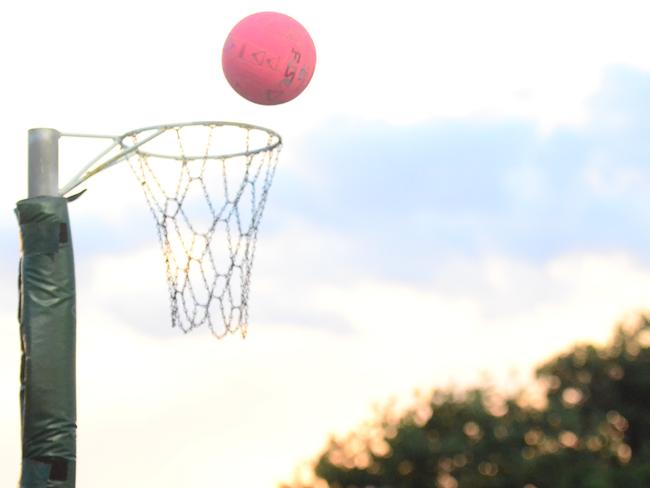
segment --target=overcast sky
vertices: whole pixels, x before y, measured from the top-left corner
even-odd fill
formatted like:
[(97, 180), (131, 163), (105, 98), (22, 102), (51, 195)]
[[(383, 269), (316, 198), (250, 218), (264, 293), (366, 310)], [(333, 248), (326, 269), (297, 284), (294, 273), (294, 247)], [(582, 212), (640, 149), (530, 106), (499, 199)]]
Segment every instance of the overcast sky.
[[(282, 134), (285, 144), (260, 231), (251, 291), (249, 335), (218, 341), (200, 330), (185, 336), (171, 329), (163, 263), (147, 204), (126, 167), (116, 167), (90, 180), (87, 194), (70, 206), (77, 265), (79, 442), (78, 487), (273, 487), (321, 449), (331, 432), (344, 433), (371, 415), (372, 407), (395, 395), (407, 402), (416, 388), (477, 384), (486, 372), (502, 385), (528, 381), (535, 365), (578, 340), (605, 341), (618, 321), (648, 307), (650, 294), (650, 193), (650, 113), (649, 8), (641, 1), (369, 1), (308, 3), (295, 1), (181, 2), (64, 0), (14, 3), (4, 15), (0, 35), (3, 72), (0, 127), (5, 171), (0, 183), (0, 315), (0, 484), (11, 487), (18, 479), (20, 459), (17, 298), (18, 232), (13, 213), (15, 202), (26, 196), (27, 129), (42, 126), (70, 132), (119, 134), (142, 126), (191, 120), (235, 120), (271, 127)], [(222, 76), (219, 53), (230, 28), (245, 15), (272, 9), (291, 15), (308, 28), (317, 47), (318, 62), (311, 86), (294, 102), (274, 107), (256, 106), (236, 96)], [(103, 143), (62, 140), (62, 181), (103, 148)]]

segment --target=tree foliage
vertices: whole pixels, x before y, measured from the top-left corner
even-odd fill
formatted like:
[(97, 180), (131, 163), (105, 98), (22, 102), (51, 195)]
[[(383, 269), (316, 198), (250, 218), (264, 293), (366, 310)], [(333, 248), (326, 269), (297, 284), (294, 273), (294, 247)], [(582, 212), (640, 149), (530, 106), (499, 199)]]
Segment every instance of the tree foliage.
[(377, 418), (343, 439), (333, 438), (314, 463), (314, 481), (308, 484), (296, 482), (282, 488), (619, 488), (650, 488), (650, 321), (643, 317), (633, 327), (619, 326), (607, 346), (577, 345), (568, 352), (555, 357), (537, 370), (537, 403), (527, 394), (501, 396), (490, 388), (477, 388), (461, 395), (448, 391), (437, 391), (398, 416), (388, 408)]

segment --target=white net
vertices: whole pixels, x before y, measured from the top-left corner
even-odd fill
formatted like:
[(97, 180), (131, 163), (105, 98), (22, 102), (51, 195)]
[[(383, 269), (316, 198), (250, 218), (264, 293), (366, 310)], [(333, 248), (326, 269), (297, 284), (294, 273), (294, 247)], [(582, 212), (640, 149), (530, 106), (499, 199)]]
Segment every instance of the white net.
[(206, 324), (218, 338), (237, 331), (245, 336), (247, 330), (250, 281), (259, 225), (278, 161), (282, 141), (276, 133), (259, 127), (230, 123), (200, 123), (146, 129), (126, 134), (121, 141), (123, 149), (135, 148), (128, 156), (129, 165), (142, 188), (154, 217), (165, 262), (171, 306), (172, 325), (186, 332)]

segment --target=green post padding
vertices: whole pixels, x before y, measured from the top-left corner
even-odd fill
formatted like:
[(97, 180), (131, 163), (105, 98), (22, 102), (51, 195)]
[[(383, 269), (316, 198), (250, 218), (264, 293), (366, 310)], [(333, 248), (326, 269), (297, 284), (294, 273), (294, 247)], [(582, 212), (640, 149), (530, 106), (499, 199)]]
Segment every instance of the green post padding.
[(37, 487), (46, 488), (50, 479), (51, 467), (49, 464), (28, 459), (23, 460), (20, 488), (32, 488)]
[(19, 317), (22, 355), (20, 400), (21, 404), (23, 458), (20, 488), (75, 488), (76, 430), (75, 344), (76, 340), (75, 287), (73, 255), (66, 199), (57, 197), (35, 197), (17, 202), (16, 213), (19, 221), (22, 247), (19, 284), (20, 290)]

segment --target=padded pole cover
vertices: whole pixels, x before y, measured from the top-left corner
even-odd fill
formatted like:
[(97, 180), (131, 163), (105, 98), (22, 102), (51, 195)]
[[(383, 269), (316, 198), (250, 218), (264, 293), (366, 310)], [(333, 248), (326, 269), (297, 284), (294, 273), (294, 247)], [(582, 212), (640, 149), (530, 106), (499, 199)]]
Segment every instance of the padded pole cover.
[(22, 468), (20, 488), (74, 488), (76, 455), (76, 410), (75, 357), (76, 327), (74, 263), (66, 198), (41, 196), (19, 201), (16, 208), (22, 243), (19, 285), (20, 291), (19, 316), (22, 357), (21, 370)]

